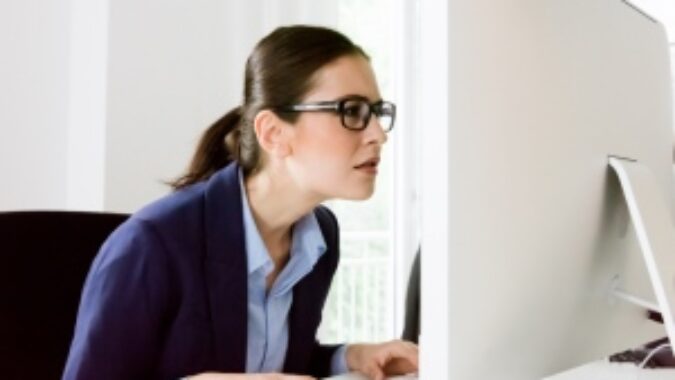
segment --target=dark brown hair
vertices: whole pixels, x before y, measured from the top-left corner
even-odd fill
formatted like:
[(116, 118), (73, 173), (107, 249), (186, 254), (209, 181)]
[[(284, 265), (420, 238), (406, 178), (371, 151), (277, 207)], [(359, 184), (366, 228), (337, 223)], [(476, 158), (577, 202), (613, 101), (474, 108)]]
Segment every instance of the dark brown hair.
[[(176, 190), (207, 179), (214, 173), (234, 160), (238, 161), (246, 175), (257, 172), (262, 166), (260, 149), (252, 124), (257, 113), (265, 109), (271, 109), (299, 102), (313, 86), (313, 76), (322, 67), (338, 58), (349, 55), (361, 56), (369, 60), (366, 53), (341, 33), (324, 27), (299, 25), (278, 28), (264, 38), (257, 44), (246, 63), (243, 104), (231, 110), (210, 126), (202, 136), (187, 172), (170, 184)], [(278, 113), (279, 117), (288, 122), (294, 122), (298, 115), (293, 113)]]

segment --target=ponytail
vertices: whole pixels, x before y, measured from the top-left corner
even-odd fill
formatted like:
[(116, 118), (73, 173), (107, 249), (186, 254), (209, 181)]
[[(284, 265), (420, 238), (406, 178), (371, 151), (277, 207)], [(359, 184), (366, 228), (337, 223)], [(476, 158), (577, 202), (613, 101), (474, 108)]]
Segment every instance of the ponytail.
[(239, 152), (239, 141), (241, 117), (241, 107), (236, 107), (223, 116), (211, 125), (204, 133), (201, 138), (188, 170), (186, 174), (169, 183), (175, 190), (177, 190), (207, 179), (215, 172), (232, 162), (238, 160)]

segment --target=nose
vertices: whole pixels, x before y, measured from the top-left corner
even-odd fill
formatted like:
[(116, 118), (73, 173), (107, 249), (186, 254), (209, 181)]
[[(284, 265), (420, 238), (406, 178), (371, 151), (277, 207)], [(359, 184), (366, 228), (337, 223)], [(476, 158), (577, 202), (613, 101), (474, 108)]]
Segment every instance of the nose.
[(383, 145), (388, 140), (388, 136), (381, 125), (378, 118), (373, 115), (370, 119), (368, 124), (365, 129), (364, 132), (365, 139), (367, 144), (377, 143), (379, 145)]

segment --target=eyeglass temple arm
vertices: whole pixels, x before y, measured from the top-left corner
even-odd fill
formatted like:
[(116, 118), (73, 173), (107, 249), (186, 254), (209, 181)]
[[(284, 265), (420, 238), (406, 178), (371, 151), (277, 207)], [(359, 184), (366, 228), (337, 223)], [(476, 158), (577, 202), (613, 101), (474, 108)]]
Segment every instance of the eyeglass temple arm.
[(337, 111), (340, 105), (331, 103), (332, 104), (322, 103), (311, 103), (307, 104), (300, 104), (288, 106), (281, 109), (291, 111), (321, 111), (330, 110)]

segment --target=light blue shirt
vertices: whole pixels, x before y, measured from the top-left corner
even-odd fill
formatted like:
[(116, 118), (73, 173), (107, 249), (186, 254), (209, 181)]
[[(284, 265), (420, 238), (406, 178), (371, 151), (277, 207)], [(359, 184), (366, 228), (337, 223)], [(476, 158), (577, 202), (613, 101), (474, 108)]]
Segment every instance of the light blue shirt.
[[(239, 176), (242, 198), (243, 220), (245, 235), (245, 244), (248, 266), (248, 340), (246, 366), (246, 373), (282, 372), (288, 345), (288, 318), (293, 299), (293, 286), (312, 270), (316, 262), (326, 252), (326, 244), (314, 213), (308, 213), (293, 225), (290, 259), (276, 279), (269, 292), (266, 291), (266, 277), (274, 270), (274, 264), (260, 235), (249, 205), (243, 181), (243, 175), (240, 170)], [(345, 355), (346, 346), (341, 346), (333, 355), (331, 366), (332, 376), (348, 372)]]

